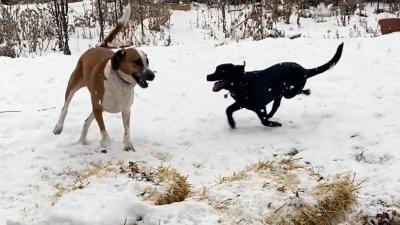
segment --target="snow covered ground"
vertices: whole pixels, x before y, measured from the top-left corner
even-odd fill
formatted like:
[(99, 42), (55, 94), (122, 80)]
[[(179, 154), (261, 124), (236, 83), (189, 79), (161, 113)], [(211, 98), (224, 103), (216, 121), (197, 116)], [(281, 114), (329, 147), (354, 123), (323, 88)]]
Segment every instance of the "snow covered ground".
[[(193, 20), (193, 12), (174, 12), (172, 20), (171, 37), (174, 43), (171, 47), (142, 47), (149, 57), (151, 68), (157, 71), (156, 78), (147, 89), (136, 88), (132, 117), (132, 136), (137, 152), (123, 152), (122, 147), (123, 126), (119, 114), (105, 114), (106, 126), (114, 141), (107, 154), (101, 153), (99, 146), (99, 133), (95, 122), (89, 132), (89, 145), (83, 146), (77, 143), (83, 122), (90, 112), (89, 94), (85, 89), (78, 92), (72, 102), (62, 135), (54, 136), (52, 132), (61, 108), (66, 84), (80, 54), (85, 50), (84, 46), (76, 44), (73, 56), (51, 55), (41, 57), (12, 59), (0, 58), (1, 77), (0, 88), (0, 110), (17, 110), (22, 112), (0, 113), (0, 224), (67, 225), (120, 225), (133, 223), (150, 225), (165, 224), (192, 224), (203, 225), (218, 224), (223, 215), (204, 202), (191, 198), (183, 202), (162, 206), (155, 206), (141, 197), (143, 182), (131, 179), (114, 168), (89, 177), (83, 187), (55, 197), (62, 187), (70, 187), (81, 172), (110, 161), (114, 166), (118, 161), (133, 161), (146, 168), (155, 168), (162, 164), (171, 165), (188, 178), (194, 190), (212, 187), (220, 177), (229, 175), (261, 159), (270, 159), (296, 149), (300, 151), (296, 156), (302, 162), (308, 162), (318, 171), (328, 174), (351, 171), (359, 181), (367, 179), (359, 193), (359, 208), (372, 214), (386, 207), (394, 207), (400, 204), (400, 162), (400, 125), (399, 121), (400, 101), (399, 71), (400, 67), (400, 33), (373, 38), (324, 39), (320, 38), (270, 39), (255, 42), (245, 41), (216, 47), (217, 41), (205, 40), (202, 31), (193, 28), (188, 21)], [(246, 70), (258, 70), (283, 61), (294, 61), (309, 69), (329, 61), (341, 41), (345, 43), (341, 60), (333, 69), (310, 80), (306, 86), (312, 90), (311, 96), (301, 96), (283, 102), (274, 119), (284, 124), (279, 128), (263, 127), (254, 113), (244, 110), (235, 114), (237, 129), (231, 131), (226, 122), (225, 109), (233, 100), (223, 96), (226, 92), (212, 93), (212, 84), (205, 81), (205, 75), (214, 71), (216, 65), (227, 62), (240, 63), (246, 60)], [(243, 214), (256, 211), (248, 200), (240, 207)], [(254, 193), (251, 198), (258, 199)]]

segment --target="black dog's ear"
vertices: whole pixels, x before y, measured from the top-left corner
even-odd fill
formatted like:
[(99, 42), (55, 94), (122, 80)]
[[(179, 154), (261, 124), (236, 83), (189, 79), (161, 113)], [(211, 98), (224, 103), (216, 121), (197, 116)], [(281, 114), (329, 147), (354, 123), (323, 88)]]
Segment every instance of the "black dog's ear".
[(245, 70), (245, 64), (243, 65), (236, 65), (235, 68), (241, 72), (244, 72)]
[(245, 71), (246, 61), (243, 61), (243, 66), (241, 66), (242, 72), (244, 72)]
[(124, 50), (120, 50), (116, 52), (111, 59), (111, 63), (112, 67), (113, 70), (117, 70), (119, 67), (122, 60), (126, 53)]

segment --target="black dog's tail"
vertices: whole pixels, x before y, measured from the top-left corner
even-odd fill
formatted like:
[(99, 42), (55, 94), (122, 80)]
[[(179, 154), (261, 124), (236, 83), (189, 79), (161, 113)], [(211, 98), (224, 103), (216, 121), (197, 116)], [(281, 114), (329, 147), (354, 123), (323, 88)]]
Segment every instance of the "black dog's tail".
[(328, 70), (337, 64), (337, 63), (341, 57), (343, 49), (343, 43), (341, 43), (338, 47), (336, 52), (333, 58), (327, 63), (323, 65), (312, 69), (308, 69), (307, 72), (307, 78), (309, 78), (321, 73), (322, 73)]

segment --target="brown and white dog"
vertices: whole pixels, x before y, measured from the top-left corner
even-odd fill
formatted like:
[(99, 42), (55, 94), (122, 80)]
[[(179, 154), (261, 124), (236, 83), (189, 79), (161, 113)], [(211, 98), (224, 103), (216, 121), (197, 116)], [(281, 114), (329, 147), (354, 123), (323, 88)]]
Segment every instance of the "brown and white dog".
[(95, 118), (99, 126), (102, 137), (100, 142), (103, 147), (106, 147), (110, 139), (105, 127), (102, 115), (103, 111), (114, 113), (122, 112), (122, 117), (124, 128), (124, 151), (134, 150), (131, 140), (130, 133), (130, 109), (134, 99), (134, 88), (137, 84), (143, 88), (147, 88), (148, 84), (147, 81), (152, 81), (155, 77), (154, 73), (149, 69), (149, 62), (146, 54), (140, 50), (132, 48), (121, 49), (116, 52), (104, 47), (107, 43), (112, 41), (118, 32), (128, 25), (130, 14), (130, 6), (128, 5), (125, 9), (123, 16), (119, 21), (117, 26), (108, 36), (100, 47), (92, 48), (88, 50), (80, 57), (76, 67), (69, 80), (65, 95), (65, 102), (58, 122), (53, 131), (55, 135), (59, 135), (63, 131), (63, 126), (71, 100), (76, 91), (83, 87), (87, 87), (90, 93), (92, 106), (93, 111), (85, 121), (80, 139), (81, 144), (87, 144), (87, 133), (91, 123)]

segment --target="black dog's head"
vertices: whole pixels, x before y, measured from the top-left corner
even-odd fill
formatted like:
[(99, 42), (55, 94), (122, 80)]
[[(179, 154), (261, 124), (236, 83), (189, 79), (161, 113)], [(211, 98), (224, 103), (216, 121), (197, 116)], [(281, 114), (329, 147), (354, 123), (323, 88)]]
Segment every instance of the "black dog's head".
[(212, 81), (210, 82), (216, 81), (214, 85), (213, 90), (215, 92), (217, 92), (223, 89), (229, 89), (232, 83), (240, 79), (243, 73), (244, 73), (245, 65), (222, 64), (218, 66), (217, 65), (216, 70), (213, 74), (207, 75), (207, 81)]

